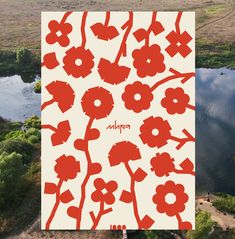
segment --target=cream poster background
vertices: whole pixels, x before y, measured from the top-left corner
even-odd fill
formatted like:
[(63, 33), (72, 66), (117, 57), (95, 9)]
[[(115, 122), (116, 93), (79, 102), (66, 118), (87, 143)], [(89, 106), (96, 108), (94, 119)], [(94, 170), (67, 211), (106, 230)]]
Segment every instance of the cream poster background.
[[(98, 65), (101, 58), (114, 61), (126, 31), (120, 28), (127, 21), (129, 16), (128, 12), (111, 12), (109, 24), (116, 27), (120, 35), (110, 40), (105, 41), (96, 37), (90, 27), (96, 23), (105, 21), (106, 12), (88, 12), (85, 24), (86, 44), (85, 48), (90, 50), (94, 57), (94, 65), (87, 76), (77, 78), (67, 74), (63, 67), (64, 65), (63, 59), (70, 48), (81, 46), (82, 40), (81, 27), (83, 12), (72, 12), (65, 21), (71, 24), (73, 29), (68, 35), (70, 41), (67, 46), (62, 46), (57, 42), (49, 45), (45, 40), (50, 31), (48, 25), (51, 20), (61, 21), (65, 13), (61, 12), (42, 12), (42, 60), (45, 54), (55, 52), (58, 65), (52, 69), (42, 66), (42, 103), (50, 100), (52, 96), (45, 87), (53, 81), (60, 81), (69, 83), (75, 94), (73, 105), (70, 109), (62, 113), (56, 102), (42, 109), (42, 125), (51, 125), (56, 127), (60, 122), (68, 120), (71, 128), (71, 134), (65, 143), (53, 146), (51, 140), (52, 130), (42, 129), (42, 229), (46, 228), (47, 223), (58, 197), (58, 193), (45, 193), (45, 184), (49, 182), (57, 185), (59, 180), (55, 171), (56, 159), (63, 155), (72, 156), (80, 163), (80, 169), (75, 178), (64, 181), (60, 189), (61, 193), (69, 190), (74, 199), (66, 203), (60, 202), (57, 208), (49, 229), (76, 229), (76, 218), (69, 216), (67, 211), (71, 207), (79, 207), (82, 193), (81, 186), (87, 173), (87, 160), (85, 152), (74, 147), (74, 142), (78, 139), (83, 139), (89, 119), (89, 117), (85, 114), (81, 105), (81, 100), (84, 94), (88, 89), (98, 86), (108, 90), (113, 96), (114, 106), (108, 117), (94, 120), (91, 127), (98, 129), (100, 133), (100, 137), (88, 143), (91, 160), (102, 165), (102, 171), (97, 174), (91, 175), (86, 185), (86, 196), (82, 212), (80, 229), (91, 229), (94, 223), (89, 212), (93, 212), (95, 217), (99, 214), (100, 204), (91, 199), (91, 195), (95, 191), (94, 180), (101, 177), (105, 182), (116, 181), (119, 187), (113, 192), (116, 201), (110, 205), (105, 205), (106, 209), (111, 208), (113, 210), (101, 216), (96, 229), (124, 228), (131, 229), (136, 229), (140, 228), (133, 211), (133, 202), (126, 203), (120, 200), (123, 190), (130, 191), (130, 176), (122, 163), (111, 168), (108, 156), (111, 149), (117, 142), (129, 141), (138, 147), (141, 156), (140, 160), (130, 160), (129, 164), (133, 172), (139, 168), (148, 174), (141, 182), (135, 182), (135, 194), (137, 201), (139, 216), (141, 220), (147, 215), (151, 219), (149, 225), (151, 229), (179, 229), (179, 222), (176, 216), (170, 216), (155, 209), (157, 205), (153, 201), (153, 197), (156, 193), (156, 186), (165, 185), (167, 181), (172, 181), (176, 184), (182, 184), (185, 192), (188, 196), (188, 200), (184, 203), (185, 209), (179, 213), (183, 224), (188, 221), (194, 229), (195, 203), (195, 177), (187, 173), (171, 173), (167, 176), (157, 177), (152, 169), (151, 160), (156, 154), (165, 152), (169, 153), (174, 160), (175, 168), (180, 169), (180, 165), (187, 157), (194, 165), (195, 161), (195, 142), (187, 142), (178, 150), (176, 141), (170, 140), (162, 147), (150, 147), (142, 142), (140, 136), (140, 127), (145, 119), (152, 117), (160, 117), (168, 121), (171, 128), (171, 134), (180, 138), (186, 137), (181, 130), (186, 129), (195, 138), (195, 111), (188, 109), (182, 114), (169, 114), (160, 103), (165, 96), (165, 91), (169, 88), (183, 88), (184, 92), (190, 96), (190, 105), (195, 105), (195, 81), (194, 76), (182, 85), (181, 78), (172, 80), (158, 87), (153, 93), (154, 97), (149, 108), (138, 113), (126, 108), (122, 98), (126, 86), (138, 81), (151, 87), (157, 82), (171, 75), (170, 67), (182, 73), (195, 72), (195, 57), (194, 42), (195, 38), (194, 19), (194, 13), (184, 11), (180, 20), (180, 32), (186, 31), (193, 39), (187, 44), (192, 51), (185, 57), (178, 53), (172, 57), (165, 50), (170, 44), (166, 37), (170, 32), (175, 30), (175, 24), (178, 12), (157, 12), (156, 20), (162, 24), (164, 30), (158, 34), (150, 34), (149, 45), (158, 44), (164, 57), (165, 71), (157, 73), (153, 76), (139, 77), (133, 63), (132, 51), (139, 49), (144, 45), (143, 41), (138, 42), (133, 34), (138, 28), (148, 29), (152, 18), (152, 12), (133, 12), (133, 25), (126, 41), (126, 56), (120, 56), (119, 65), (127, 66), (131, 69), (127, 79), (119, 84), (113, 85), (102, 80), (98, 70)], [(121, 131), (107, 129), (108, 125), (113, 125), (115, 121), (120, 124), (131, 126)], [(177, 199), (171, 194), (164, 198), (170, 203), (174, 203)]]

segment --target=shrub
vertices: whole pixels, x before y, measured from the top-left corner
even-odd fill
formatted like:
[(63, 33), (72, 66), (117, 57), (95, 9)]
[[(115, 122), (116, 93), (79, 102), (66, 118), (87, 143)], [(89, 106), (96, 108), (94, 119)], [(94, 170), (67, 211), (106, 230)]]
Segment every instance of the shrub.
[(18, 50), (17, 48), (16, 55), (16, 60), (17, 64), (22, 65), (20, 66), (27, 65), (25, 66), (30, 65), (31, 65), (33, 60), (33, 57), (31, 51), (30, 51), (26, 48), (19, 48)]
[(16, 138), (24, 139), (25, 137), (25, 135), (23, 131), (21, 130), (16, 130), (12, 131), (8, 133), (5, 135), (5, 139), (18, 139)]
[(28, 141), (32, 144), (36, 144), (40, 142), (40, 139), (36, 136), (35, 135), (31, 135), (28, 139)]
[(41, 80), (37, 80), (35, 83), (34, 88), (35, 93), (41, 93)]
[(212, 202), (213, 206), (217, 208), (218, 210), (229, 213), (234, 214), (235, 214), (235, 196), (230, 195), (226, 194), (223, 194), (223, 195), (217, 198)]
[(37, 116), (33, 116), (25, 120), (24, 125), (26, 128), (33, 128), (40, 129), (41, 127), (41, 121), (39, 117)]
[(1, 142), (0, 143), (0, 154), (4, 152), (10, 153), (14, 152), (18, 153), (22, 155), (22, 163), (25, 164), (31, 162), (34, 150), (34, 146), (25, 140), (21, 139), (8, 139)]
[(0, 207), (0, 211), (4, 209), (4, 210), (9, 208), (13, 206), (13, 204), (19, 204), (22, 198), (22, 193), (24, 185), (24, 178), (23, 180), (24, 168), (22, 162), (22, 155), (18, 154), (14, 152), (10, 154), (9, 154), (5, 152), (0, 155)]

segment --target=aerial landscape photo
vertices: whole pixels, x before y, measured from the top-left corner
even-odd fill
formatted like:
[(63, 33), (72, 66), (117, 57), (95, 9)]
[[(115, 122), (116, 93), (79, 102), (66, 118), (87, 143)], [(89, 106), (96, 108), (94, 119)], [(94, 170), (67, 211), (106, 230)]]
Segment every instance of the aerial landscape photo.
[[(0, 0), (0, 25), (1, 29), (0, 38), (0, 177), (0, 238), (30, 239), (37, 238), (54, 238), (103, 239), (117, 239), (122, 238), (143, 239), (235, 239), (235, 76), (235, 0), (177, 0), (166, 1), (134, 0), (129, 1), (119, 0), (83, 0), (79, 1), (45, 0)], [(195, 12), (196, 20), (196, 179), (196, 230), (172, 230), (166, 231), (156, 230), (140, 231), (136, 230), (58, 231), (41, 231), (41, 85), (41, 16), (41, 11), (189, 11)]]

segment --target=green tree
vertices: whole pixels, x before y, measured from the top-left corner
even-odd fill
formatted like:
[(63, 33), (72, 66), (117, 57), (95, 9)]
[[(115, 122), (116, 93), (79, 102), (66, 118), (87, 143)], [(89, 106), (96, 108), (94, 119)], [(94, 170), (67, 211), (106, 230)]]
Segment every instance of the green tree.
[(10, 208), (14, 204), (19, 203), (22, 196), (23, 179), (24, 169), (22, 162), (22, 155), (18, 154), (14, 152), (10, 154), (9, 154), (5, 152), (0, 155), (0, 211), (4, 209)]
[(24, 125), (26, 128), (33, 128), (40, 129), (41, 127), (41, 121), (39, 117), (37, 116), (33, 116), (25, 120)]
[(31, 65), (33, 60), (33, 57), (31, 51), (30, 51), (26, 48), (19, 48), (18, 50), (17, 48), (16, 55), (16, 60), (17, 64), (21, 65), (22, 66), (27, 65), (25, 66), (30, 65)]
[(209, 235), (212, 230), (214, 224), (212, 220), (211, 219), (211, 215), (207, 212), (201, 211), (197, 213), (196, 218), (196, 230), (189, 231), (188, 230), (186, 239), (208, 239), (209, 237)]

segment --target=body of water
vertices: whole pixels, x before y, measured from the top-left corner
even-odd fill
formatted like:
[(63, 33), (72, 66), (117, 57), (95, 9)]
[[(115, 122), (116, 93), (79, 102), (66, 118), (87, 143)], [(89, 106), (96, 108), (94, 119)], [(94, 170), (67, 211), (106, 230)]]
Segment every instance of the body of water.
[[(197, 107), (196, 116), (196, 136), (197, 140), (196, 144), (197, 186), (198, 190), (209, 191), (219, 191), (227, 193), (235, 194), (235, 163), (232, 159), (235, 149), (235, 70), (231, 70), (223, 68), (219, 69), (203, 69), (197, 69), (196, 86), (196, 103)], [(8, 77), (0, 77), (0, 116), (13, 121), (23, 121), (27, 118), (33, 115), (40, 115), (40, 94), (35, 94), (33, 90), (33, 82), (28, 80), (22, 79), (19, 75)]]

